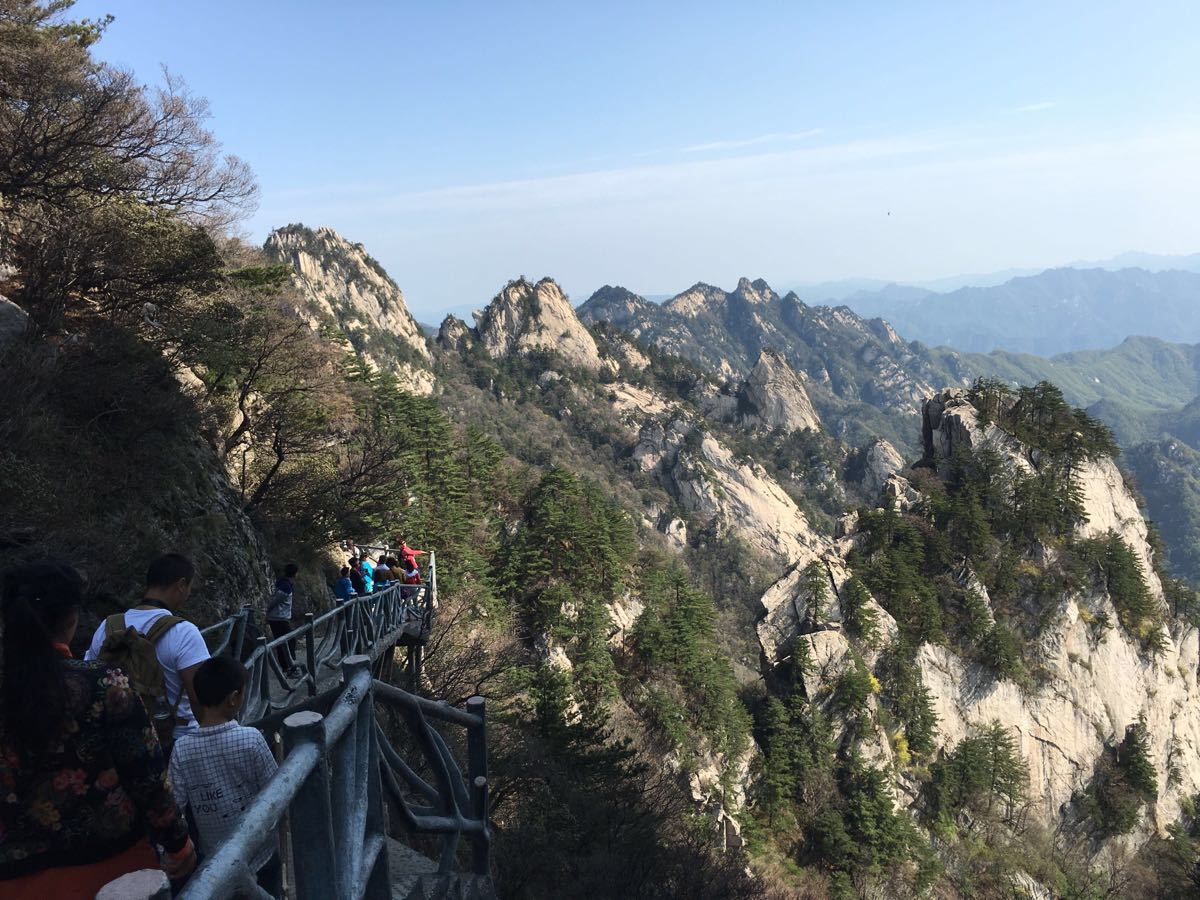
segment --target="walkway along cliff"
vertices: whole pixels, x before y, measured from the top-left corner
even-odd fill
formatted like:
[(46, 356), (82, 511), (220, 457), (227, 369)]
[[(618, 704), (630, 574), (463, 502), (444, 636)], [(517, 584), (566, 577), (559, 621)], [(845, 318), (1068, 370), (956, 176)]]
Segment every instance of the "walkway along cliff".
[[(205, 630), (212, 652), (244, 658), (249, 673), (241, 722), (281, 737), (283, 757), (278, 773), (247, 809), (243, 821), (221, 850), (204, 862), (179, 896), (185, 900), (215, 900), (235, 896), (264, 897), (246, 863), (265, 842), (280, 837), (290, 896), (303, 900), (457, 897), (486, 898), (495, 896), (489, 871), (488, 778), (485, 701), (473, 696), (462, 710), (396, 687), (390, 680), (401, 673), (412, 690), (419, 690), (423, 649), (433, 628), (437, 601), (436, 555), (431, 553), (425, 580), (413, 597), (411, 585), (397, 585), (343, 602), (321, 615), (307, 614), (305, 624), (271, 642), (260, 636), (252, 649), (245, 645), (249, 607)], [(436, 862), (402, 845), (397, 834), (428, 835), (441, 843), (440, 858)], [(301, 674), (290, 679), (279, 664), (274, 648), (293, 639), (300, 649)], [(406, 743), (417, 752), (399, 752), (392, 744), (399, 736), (389, 722), (403, 722)], [(465, 839), (469, 846), (470, 871), (458, 871), (459, 845)], [(463, 740), (442, 734), (435, 725), (462, 729)], [(465, 748), (465, 766), (459, 766), (454, 747)], [(395, 672), (402, 655), (404, 672)]]

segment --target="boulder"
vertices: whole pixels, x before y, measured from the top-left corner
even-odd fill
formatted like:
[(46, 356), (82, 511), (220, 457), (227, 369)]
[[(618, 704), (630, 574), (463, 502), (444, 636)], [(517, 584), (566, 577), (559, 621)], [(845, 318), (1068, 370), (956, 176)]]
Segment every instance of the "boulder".
[(881, 437), (871, 444), (864, 453), (864, 470), (861, 483), (863, 491), (867, 498), (874, 500), (880, 498), (890, 478), (905, 468), (904, 460), (894, 446)]
[(796, 430), (820, 428), (820, 421), (800, 377), (779, 353), (769, 348), (763, 348), (753, 368), (739, 389), (738, 400), (744, 423), (768, 430), (779, 428), (789, 433)]

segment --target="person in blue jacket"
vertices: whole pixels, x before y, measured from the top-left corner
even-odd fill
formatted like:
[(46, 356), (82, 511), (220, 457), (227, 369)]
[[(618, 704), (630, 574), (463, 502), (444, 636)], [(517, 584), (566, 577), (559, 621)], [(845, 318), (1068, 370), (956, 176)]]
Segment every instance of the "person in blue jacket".
[(353, 584), (349, 576), (351, 569), (347, 566), (343, 566), (340, 571), (340, 577), (336, 580), (334, 591), (336, 597), (342, 600), (348, 600), (355, 596)]
[(369, 554), (364, 552), (361, 558), (362, 564), (362, 573), (368, 594), (374, 590), (374, 578), (375, 566)]

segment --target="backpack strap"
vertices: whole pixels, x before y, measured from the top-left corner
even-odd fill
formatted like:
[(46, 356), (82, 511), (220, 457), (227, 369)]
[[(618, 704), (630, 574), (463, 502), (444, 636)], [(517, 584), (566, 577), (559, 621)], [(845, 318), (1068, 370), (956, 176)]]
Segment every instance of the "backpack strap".
[[(176, 625), (186, 620), (180, 617), (168, 614), (160, 617), (154, 621), (146, 632), (145, 637), (156, 647), (158, 643), (167, 632)], [(186, 691), (181, 679), (180, 690), (171, 707), (170, 715), (172, 726), (179, 722), (177, 712)], [(166, 680), (166, 672), (163, 668), (162, 673), (163, 677), (162, 684), (164, 698), (169, 698), (169, 691)]]
[(155, 620), (145, 634), (145, 636), (152, 644), (157, 645), (166, 632), (179, 623), (185, 621), (182, 617), (171, 615), (162, 616)]
[(106, 639), (117, 632), (126, 629), (124, 613), (118, 613), (108, 616), (105, 620), (105, 635)]

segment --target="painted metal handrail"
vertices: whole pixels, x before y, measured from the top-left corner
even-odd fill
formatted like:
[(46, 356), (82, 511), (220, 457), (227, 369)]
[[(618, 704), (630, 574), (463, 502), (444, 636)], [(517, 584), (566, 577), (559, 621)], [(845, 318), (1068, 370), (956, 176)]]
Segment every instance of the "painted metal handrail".
[[(262, 726), (277, 721), (319, 695), (323, 687), (334, 686), (341, 661), (355, 654), (366, 654), (374, 663), (404, 639), (410, 646), (410, 667), (419, 675), (421, 648), (430, 632), (437, 600), (436, 553), (430, 552), (427, 581), (412, 585), (396, 583), (370, 594), (334, 601), (334, 607), (321, 615), (306, 614), (304, 624), (272, 640), (260, 636), (245, 662), (248, 671), (241, 720), (246, 725)], [(240, 659), (245, 655), (245, 637), (252, 612), (245, 606), (239, 612), (201, 631), (213, 655), (226, 653)], [(286, 655), (295, 667), (282, 665), (279, 656)], [(278, 651), (284, 645), (290, 649), (285, 655)], [(290, 648), (298, 650), (293, 658)]]
[[(324, 717), (317, 711), (294, 712), (282, 723), (286, 755), (278, 771), (247, 808), (239, 826), (217, 852), (204, 863), (180, 895), (181, 900), (223, 900), (240, 891), (253, 897), (267, 896), (256, 885), (247, 864), (274, 835), (285, 818), (289, 824), (297, 900), (381, 900), (392, 897), (386, 839), (388, 799), (412, 826), (444, 835), (440, 872), (450, 872), (462, 834), (472, 840), (474, 875), (488, 876), (489, 850), (485, 704), (483, 698), (471, 697), (465, 711), (415, 696), (371, 677), (371, 658), (365, 654), (348, 657), (342, 666), (342, 687)], [(391, 707), (404, 714), (435, 773), (436, 789), (415, 774), (391, 746), (375, 718), (376, 705)], [(467, 728), (469, 789), (443, 738), (430, 724), (431, 719)], [(429, 807), (412, 807), (397, 784), (397, 775), (433, 805)]]

